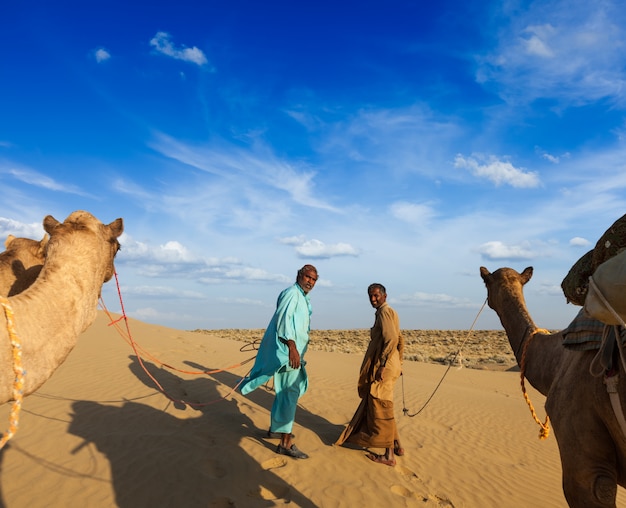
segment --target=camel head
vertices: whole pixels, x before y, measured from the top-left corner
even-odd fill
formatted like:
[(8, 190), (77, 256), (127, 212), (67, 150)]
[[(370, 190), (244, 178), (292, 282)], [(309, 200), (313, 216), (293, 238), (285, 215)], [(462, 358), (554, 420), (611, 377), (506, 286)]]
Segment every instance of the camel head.
[[(78, 260), (81, 256), (92, 256), (98, 253), (105, 261), (105, 269), (102, 283), (109, 281), (115, 273), (114, 258), (120, 248), (118, 237), (123, 233), (123, 221), (120, 217), (106, 226), (88, 212), (82, 211), (76, 211), (69, 215), (62, 224), (50, 215), (44, 217), (43, 225), (45, 230), (50, 236), (50, 249), (54, 247), (60, 237), (75, 234), (79, 232), (88, 232), (97, 240), (92, 244), (82, 244), (86, 252), (76, 252)], [(91, 249), (99, 249), (94, 253)]]
[(49, 238), (48, 234), (44, 234), (44, 237), (39, 241), (26, 238), (17, 238), (9, 233), (5, 242), (6, 252), (16, 253), (14, 257), (26, 258), (30, 258), (39, 262), (42, 263), (45, 258)]
[(513, 298), (518, 301), (524, 302), (523, 291), (523, 286), (531, 279), (533, 272), (533, 267), (526, 267), (521, 274), (513, 269), (504, 267), (499, 269), (492, 273), (484, 267), (480, 267), (480, 274), (487, 288), (488, 296), (488, 303), (489, 307), (496, 311), (501, 307), (500, 303), (508, 296)]

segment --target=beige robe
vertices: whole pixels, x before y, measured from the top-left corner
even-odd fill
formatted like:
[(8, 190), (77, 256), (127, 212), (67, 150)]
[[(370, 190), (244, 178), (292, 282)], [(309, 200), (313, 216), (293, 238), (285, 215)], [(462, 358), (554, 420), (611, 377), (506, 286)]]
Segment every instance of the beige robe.
[[(393, 396), (395, 383), (401, 374), (401, 368), (404, 346), (397, 313), (385, 302), (376, 311), (374, 324), (370, 331), (370, 342), (361, 366), (358, 383), (358, 393), (362, 400), (352, 419), (337, 441), (338, 445), (348, 442), (362, 446), (389, 448), (394, 447), (394, 440), (399, 440), (394, 414)], [(383, 381), (376, 381), (375, 376), (381, 365), (385, 366)]]

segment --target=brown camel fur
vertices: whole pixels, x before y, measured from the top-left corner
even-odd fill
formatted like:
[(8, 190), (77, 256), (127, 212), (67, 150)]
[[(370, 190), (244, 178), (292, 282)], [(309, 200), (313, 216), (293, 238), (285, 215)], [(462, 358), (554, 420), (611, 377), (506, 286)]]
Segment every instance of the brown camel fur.
[(0, 254), (0, 296), (12, 296), (18, 294), (30, 286), (35, 281), (41, 270), (45, 257), (49, 237), (46, 233), (42, 240), (38, 241), (26, 238), (17, 238), (12, 235), (8, 235), (5, 245), (6, 250)]
[[(570, 507), (591, 508), (615, 507), (616, 501), (617, 485), (626, 486), (626, 438), (619, 427), (602, 378), (591, 376), (589, 367), (597, 351), (577, 351), (566, 348), (562, 345), (563, 333), (533, 333), (538, 330), (528, 312), (523, 293), (523, 286), (532, 278), (533, 268), (528, 266), (521, 274), (510, 268), (501, 268), (492, 273), (482, 266), (480, 273), (487, 288), (489, 306), (498, 314), (520, 367), (525, 368), (525, 378), (540, 392), (546, 396), (546, 410), (551, 420), (559, 448), (562, 467), (562, 480), (565, 497)], [(619, 390), (622, 407), (626, 408), (625, 372), (621, 372)], [(526, 349), (525, 365), (522, 365), (522, 352)]]
[[(88, 212), (78, 211), (70, 214), (62, 224), (49, 214), (43, 221), (44, 230), (50, 235), (45, 262), (39, 276), (32, 286), (20, 294), (7, 299), (14, 315), (15, 332), (22, 344), (22, 365), (26, 372), (24, 394), (28, 395), (40, 387), (62, 363), (75, 345), (79, 335), (96, 319), (98, 299), (103, 284), (114, 275), (114, 258), (119, 248), (118, 237), (123, 233), (123, 221), (119, 218), (108, 225), (104, 225)], [(13, 358), (6, 319), (0, 314), (0, 404), (12, 400), (13, 370)]]

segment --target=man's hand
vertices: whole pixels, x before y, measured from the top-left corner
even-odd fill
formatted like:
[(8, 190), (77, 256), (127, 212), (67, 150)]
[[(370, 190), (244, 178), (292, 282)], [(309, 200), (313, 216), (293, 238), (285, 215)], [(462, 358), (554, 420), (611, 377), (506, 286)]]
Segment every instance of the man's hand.
[(301, 364), (300, 359), (300, 355), (296, 348), (295, 342), (293, 340), (289, 340), (286, 342), (289, 349), (289, 364), (291, 368), (295, 369), (299, 369)]
[(378, 369), (375, 375), (375, 380), (378, 381), (383, 381), (385, 367), (381, 365)]

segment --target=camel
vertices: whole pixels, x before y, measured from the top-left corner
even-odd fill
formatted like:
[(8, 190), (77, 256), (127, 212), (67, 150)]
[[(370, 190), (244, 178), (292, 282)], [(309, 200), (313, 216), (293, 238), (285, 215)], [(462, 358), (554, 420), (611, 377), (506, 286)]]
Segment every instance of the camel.
[[(539, 332), (527, 309), (522, 288), (532, 278), (533, 268), (528, 266), (521, 274), (510, 268), (501, 268), (491, 273), (484, 267), (480, 267), (480, 274), (487, 288), (488, 304), (498, 315), (505, 330), (518, 363), (530, 384), (546, 397), (545, 409), (551, 420), (559, 450), (562, 468), (562, 488), (569, 507), (577, 508), (616, 507), (617, 485), (626, 487), (626, 437), (621, 430), (612, 407), (602, 378), (590, 375), (590, 365), (598, 351), (576, 351), (563, 346), (563, 330), (555, 333)], [(622, 407), (626, 407), (626, 390), (623, 383), (626, 373), (621, 372), (622, 380), (618, 387)], [(524, 351), (525, 359), (522, 365)]]
[(12, 235), (8, 235), (5, 245), (6, 250), (0, 254), (0, 296), (12, 296), (18, 294), (30, 286), (36, 279), (42, 268), (49, 238), (47, 232), (41, 241), (38, 241), (26, 238), (17, 238)]
[[(123, 222), (120, 217), (106, 226), (88, 212), (77, 211), (70, 214), (62, 224), (49, 214), (43, 221), (43, 227), (50, 236), (45, 260), (39, 276), (31, 286), (20, 294), (7, 298), (8, 304), (13, 311), (15, 332), (22, 342), (22, 366), (26, 371), (24, 389), (24, 396), (38, 389), (64, 361), (77, 342), (78, 336), (96, 319), (98, 301), (103, 284), (114, 276), (114, 258), (120, 247), (118, 240), (123, 231)], [(12, 350), (10, 345), (8, 323), (0, 313), (0, 365), (4, 366), (0, 371), (0, 404), (13, 400), (12, 387), (14, 379)]]

